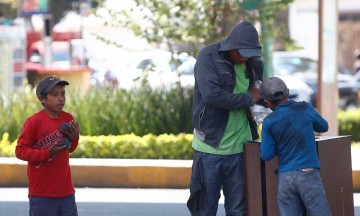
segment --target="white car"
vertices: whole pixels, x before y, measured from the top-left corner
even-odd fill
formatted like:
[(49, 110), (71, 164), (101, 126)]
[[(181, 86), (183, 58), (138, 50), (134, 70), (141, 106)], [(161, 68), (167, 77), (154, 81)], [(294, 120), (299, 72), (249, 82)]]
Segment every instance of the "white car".
[(299, 79), (295, 77), (291, 76), (284, 75), (280, 75), (276, 77), (278, 77), (282, 79), (285, 83), (289, 89), (289, 99), (291, 99), (297, 101), (304, 101), (310, 103), (311, 101), (311, 96), (314, 92), (312, 88), (307, 85), (306, 83)]
[[(318, 65), (316, 57), (312, 57), (305, 53), (301, 51), (291, 51), (287, 52), (273, 52), (273, 60), (274, 74), (280, 76), (285, 75), (298, 78), (304, 82), (313, 89), (313, 93), (311, 96), (311, 104), (316, 108), (317, 94), (317, 87)], [(339, 102), (338, 106), (342, 109), (346, 109), (351, 107), (355, 107), (359, 106), (359, 100), (357, 96), (356, 86), (354, 77), (343, 65), (339, 64), (337, 74), (337, 85), (339, 92)]]
[(130, 59), (128, 63), (125, 67), (116, 69), (112, 72), (117, 76), (120, 88), (129, 89), (143, 86), (145, 82), (148, 83), (151, 88), (164, 88), (168, 89), (180, 84), (183, 86), (193, 85), (193, 67), (195, 63), (195, 58), (184, 53), (171, 55), (171, 53), (166, 51), (150, 51), (148, 52), (134, 53), (130, 54)]
[[(290, 99), (297, 101), (305, 101), (309, 103), (310, 103), (311, 100), (311, 96), (314, 92), (312, 88), (303, 81), (300, 79), (292, 76), (284, 75), (275, 75), (281, 78), (286, 84), (288, 86), (290, 95)], [(180, 78), (182, 86), (189, 87), (193, 87), (194, 85), (194, 66), (196, 62), (196, 58), (191, 58), (178, 68), (182, 71)]]
[[(122, 64), (118, 68), (117, 66), (109, 67), (112, 75), (116, 77), (117, 83), (120, 88), (127, 89), (142, 87), (145, 81), (148, 83), (151, 88), (161, 88), (170, 89), (178, 85), (187, 88), (192, 88), (195, 82), (194, 77), (194, 67), (197, 59), (185, 53), (178, 54), (174, 54), (172, 60), (171, 52), (157, 50), (155, 51), (149, 51), (130, 53), (125, 57), (119, 58), (119, 61), (127, 61), (127, 64)], [(282, 78), (289, 88), (290, 92), (290, 98), (297, 101), (305, 101), (310, 103), (313, 92), (312, 88), (300, 79), (293, 76), (281, 75), (276, 75)]]

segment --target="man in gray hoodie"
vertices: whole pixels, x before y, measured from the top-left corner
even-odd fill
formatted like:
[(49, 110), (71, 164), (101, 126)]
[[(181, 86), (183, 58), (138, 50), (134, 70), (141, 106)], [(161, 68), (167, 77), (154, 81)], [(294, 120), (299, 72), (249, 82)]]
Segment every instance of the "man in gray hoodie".
[(255, 80), (262, 80), (261, 48), (257, 31), (250, 22), (244, 21), (235, 25), (227, 37), (220, 42), (209, 45), (203, 48), (198, 55), (194, 71), (195, 77), (193, 116), (194, 137), (192, 144), (195, 151), (193, 161), (190, 189), (191, 194), (187, 204), (192, 215), (216, 216), (221, 188), (225, 198), (225, 211), (227, 216), (245, 216), (245, 192), (244, 179), (243, 144), (247, 142), (258, 138), (257, 126), (252, 117), (249, 108), (261, 99), (258, 90), (254, 85)]

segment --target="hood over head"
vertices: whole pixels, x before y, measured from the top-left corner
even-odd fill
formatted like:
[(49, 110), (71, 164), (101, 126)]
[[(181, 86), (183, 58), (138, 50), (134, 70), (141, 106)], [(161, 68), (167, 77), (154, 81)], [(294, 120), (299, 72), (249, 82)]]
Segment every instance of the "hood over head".
[(219, 51), (228, 51), (232, 50), (237, 49), (242, 56), (249, 58), (257, 57), (261, 57), (261, 46), (260, 46), (258, 33), (256, 29), (251, 23), (247, 21), (243, 21), (235, 25), (232, 29), (227, 37), (221, 41), (221, 46)]

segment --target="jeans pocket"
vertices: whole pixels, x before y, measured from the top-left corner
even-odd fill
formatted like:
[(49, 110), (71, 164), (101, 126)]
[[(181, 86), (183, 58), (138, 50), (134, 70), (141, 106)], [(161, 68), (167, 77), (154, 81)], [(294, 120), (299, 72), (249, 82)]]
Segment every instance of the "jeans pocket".
[(298, 171), (298, 177), (300, 180), (300, 181), (305, 183), (306, 182), (313, 181), (320, 178), (320, 174), (318, 170), (319, 169), (311, 169), (313, 170), (305, 171)]
[(313, 170), (302, 174), (300, 183), (298, 186), (300, 191), (303, 196), (304, 201), (305, 203), (307, 199), (307, 202), (312, 202), (310, 201), (316, 199), (319, 197), (323, 197), (325, 194), (323, 184), (318, 170)]
[(289, 192), (289, 188), (287, 183), (285, 182), (279, 182), (278, 188), (277, 195), (278, 200), (280, 200), (284, 202), (288, 199), (290, 195)]

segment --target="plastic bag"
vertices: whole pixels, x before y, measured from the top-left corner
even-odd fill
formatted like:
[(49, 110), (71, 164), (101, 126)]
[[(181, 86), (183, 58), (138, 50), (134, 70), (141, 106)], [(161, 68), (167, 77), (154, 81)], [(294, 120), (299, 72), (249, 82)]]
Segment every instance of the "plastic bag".
[[(257, 124), (261, 124), (267, 115), (271, 113), (273, 111), (269, 108), (268, 108), (256, 104), (251, 107), (250, 106), (251, 113), (253, 117), (253, 118)], [(255, 86), (258, 90), (259, 89), (262, 82), (260, 80), (256, 80), (258, 81), (255, 81)]]
[(269, 108), (266, 108), (262, 106), (254, 104), (250, 109), (252, 114), (252, 115), (254, 119), (257, 124), (261, 124), (267, 115), (268, 115), (273, 111)]

